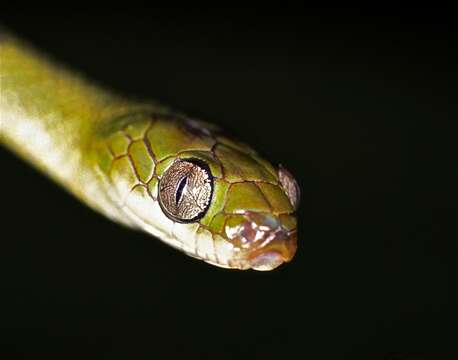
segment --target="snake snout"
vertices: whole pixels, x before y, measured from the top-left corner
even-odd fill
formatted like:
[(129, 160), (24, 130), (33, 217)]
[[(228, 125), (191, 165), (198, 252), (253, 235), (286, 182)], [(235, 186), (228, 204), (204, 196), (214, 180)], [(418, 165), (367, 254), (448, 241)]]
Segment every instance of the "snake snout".
[(290, 232), (281, 229), (271, 234), (271, 239), (269, 243), (263, 247), (249, 255), (248, 257), (251, 268), (257, 270), (272, 270), (285, 262), (289, 262), (295, 255), (297, 248), (297, 240), (296, 231)]
[(269, 214), (251, 212), (247, 212), (243, 215), (244, 221), (239, 221), (236, 226), (230, 227), (226, 227), (226, 233), (228, 237), (235, 246), (240, 249), (240, 253), (244, 261), (248, 263), (249, 267), (256, 270), (272, 270), (284, 262), (288, 262), (294, 257), (297, 247), (297, 239), (296, 230), (289, 230), (284, 227), (279, 218)]

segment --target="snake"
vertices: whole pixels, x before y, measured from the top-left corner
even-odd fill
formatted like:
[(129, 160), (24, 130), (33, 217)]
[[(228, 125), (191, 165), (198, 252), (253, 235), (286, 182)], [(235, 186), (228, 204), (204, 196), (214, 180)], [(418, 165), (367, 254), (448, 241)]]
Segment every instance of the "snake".
[(297, 213), (301, 189), (292, 174), (282, 164), (275, 166), (247, 144), (228, 134), (212, 121), (204, 121), (154, 100), (141, 100), (112, 91), (62, 64), (10, 32), (0, 32), (0, 143), (94, 210), (115, 222), (147, 233), (187, 255), (219, 267), (230, 269), (269, 271), (292, 260), (297, 250)]

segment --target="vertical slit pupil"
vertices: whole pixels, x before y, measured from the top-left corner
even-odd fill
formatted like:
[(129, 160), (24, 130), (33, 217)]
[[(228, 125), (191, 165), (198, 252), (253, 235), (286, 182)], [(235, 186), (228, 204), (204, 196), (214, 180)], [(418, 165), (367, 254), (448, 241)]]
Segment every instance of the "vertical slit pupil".
[(179, 185), (178, 185), (175, 197), (175, 202), (178, 207), (178, 205), (181, 199), (184, 188), (186, 186), (187, 182), (187, 176), (185, 176), (179, 183)]

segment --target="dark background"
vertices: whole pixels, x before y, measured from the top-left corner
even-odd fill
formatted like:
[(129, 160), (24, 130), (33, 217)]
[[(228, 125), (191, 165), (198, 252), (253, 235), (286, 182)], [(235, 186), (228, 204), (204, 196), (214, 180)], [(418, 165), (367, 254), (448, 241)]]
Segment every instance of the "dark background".
[(293, 262), (269, 273), (226, 271), (189, 258), (145, 234), (130, 231), (99, 216), (4, 149), (0, 148), (1, 173), (0, 345), (5, 354), (35, 358), (39, 353), (54, 354), (62, 359), (85, 358), (88, 353), (104, 359), (120, 353), (129, 358), (294, 359), (451, 359), (454, 345), (452, 308), (456, 306), (456, 211), (452, 189), (456, 187), (456, 87), (457, 79), (456, 27), (450, 9), (394, 9), (385, 13), (379, 9), (291, 9), (287, 12), (257, 9), (217, 10), (143, 8), (87, 15), (83, 12), (39, 13), (2, 12), (0, 22), (54, 57), (103, 84), (128, 94), (157, 99), (198, 117), (215, 122), (244, 139), (275, 162), (283, 162), (299, 180), (303, 194), (299, 217), (299, 250)]

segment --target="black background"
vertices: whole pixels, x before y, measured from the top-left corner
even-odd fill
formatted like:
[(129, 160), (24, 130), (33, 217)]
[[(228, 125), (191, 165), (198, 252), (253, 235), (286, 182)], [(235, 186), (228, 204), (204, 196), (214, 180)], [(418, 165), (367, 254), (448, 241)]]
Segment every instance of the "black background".
[(449, 9), (396, 9), (385, 13), (379, 9), (291, 9), (287, 12), (260, 9), (216, 10), (144, 8), (88, 15), (81, 11), (63, 11), (59, 14), (2, 12), (0, 22), (54, 57), (103, 84), (127, 94), (158, 99), (188, 113), (216, 123), (238, 135), (275, 162), (282, 162), (296, 175), (304, 193), (299, 214), (299, 250), (293, 262), (270, 273), (228, 271), (191, 259), (142, 233), (130, 231), (99, 216), (4, 149), (0, 148), (1, 176), (0, 343), (5, 354), (34, 358), (39, 354), (56, 354), (60, 359), (85, 358), (88, 353), (104, 359), (120, 353), (127, 358), (295, 359), (448, 359), (452, 357), (456, 281), (452, 276), (456, 255), (456, 199), (452, 196), (456, 181), (456, 59), (456, 25)]

